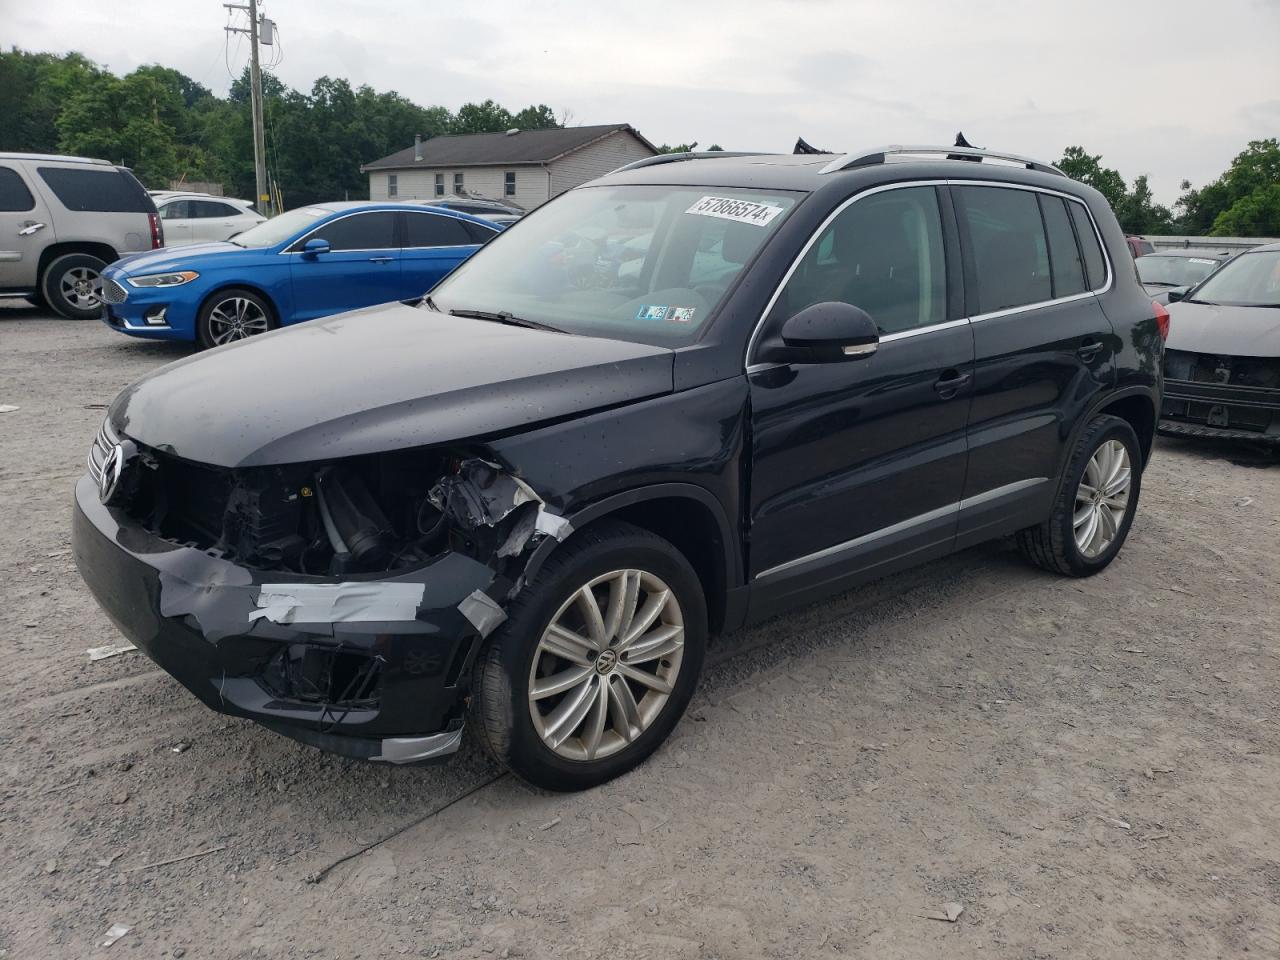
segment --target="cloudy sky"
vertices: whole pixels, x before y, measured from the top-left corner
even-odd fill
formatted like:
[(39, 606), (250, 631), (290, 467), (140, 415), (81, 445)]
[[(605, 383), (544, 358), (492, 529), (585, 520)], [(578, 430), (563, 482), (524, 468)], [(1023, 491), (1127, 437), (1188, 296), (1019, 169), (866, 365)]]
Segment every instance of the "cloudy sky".
[[(716, 142), (728, 149), (789, 150), (799, 134), (820, 147), (843, 150), (894, 142), (947, 143), (959, 128), (975, 143), (1055, 160), (1065, 146), (1079, 143), (1130, 178), (1147, 172), (1158, 200), (1173, 202), (1183, 177), (1199, 185), (1218, 176), (1248, 140), (1280, 135), (1280, 0), (1022, 0), (790, 0), (645, 0), (629, 3), (572, 0), (440, 2), (436, 0), (263, 0), (263, 10), (279, 24), (284, 58), (276, 73), (291, 86), (305, 89), (324, 73), (399, 92), (419, 103), (449, 106), (491, 98), (513, 108), (543, 101), (578, 123), (630, 122), (654, 142)], [(226, 14), (218, 0), (0, 0), (1, 43), (35, 50), (78, 51), (120, 73), (153, 61), (180, 69), (221, 94), (247, 59), (246, 43), (224, 48)]]

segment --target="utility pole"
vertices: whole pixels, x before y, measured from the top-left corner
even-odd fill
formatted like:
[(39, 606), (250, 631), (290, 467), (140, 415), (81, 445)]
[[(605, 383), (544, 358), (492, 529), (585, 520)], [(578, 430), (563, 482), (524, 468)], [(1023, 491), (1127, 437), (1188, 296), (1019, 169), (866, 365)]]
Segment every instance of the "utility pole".
[(271, 196), (269, 192), (267, 175), (261, 75), (259, 53), (259, 35), (260, 21), (258, 11), (258, 0), (248, 0), (247, 4), (223, 3), (224, 8), (248, 11), (249, 28), (226, 27), (226, 32), (247, 33), (250, 39), (250, 69), (251, 89), (250, 94), (253, 135), (256, 195), (255, 206), (266, 215), (271, 216)]

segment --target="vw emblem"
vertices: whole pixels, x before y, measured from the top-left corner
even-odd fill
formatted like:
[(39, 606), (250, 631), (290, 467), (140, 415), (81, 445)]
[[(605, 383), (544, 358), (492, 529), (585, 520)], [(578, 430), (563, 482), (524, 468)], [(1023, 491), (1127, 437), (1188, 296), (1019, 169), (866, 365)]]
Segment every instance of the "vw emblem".
[(109, 504), (118, 490), (126, 459), (126, 454), (122, 444), (117, 443), (111, 450), (103, 463), (98, 485), (98, 489), (100, 500), (104, 505)]

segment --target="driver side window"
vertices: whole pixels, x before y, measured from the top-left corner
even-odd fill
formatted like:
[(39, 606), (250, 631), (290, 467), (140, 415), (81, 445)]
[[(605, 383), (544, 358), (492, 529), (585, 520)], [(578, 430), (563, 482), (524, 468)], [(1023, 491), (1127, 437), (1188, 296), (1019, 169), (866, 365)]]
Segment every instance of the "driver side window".
[(857, 200), (844, 209), (825, 229), (807, 251), (780, 295), (774, 318), (782, 320), (815, 303), (839, 300), (861, 308), (874, 319), (882, 336), (946, 321), (946, 276), (942, 229), (936, 190), (932, 187), (912, 187), (885, 191)]

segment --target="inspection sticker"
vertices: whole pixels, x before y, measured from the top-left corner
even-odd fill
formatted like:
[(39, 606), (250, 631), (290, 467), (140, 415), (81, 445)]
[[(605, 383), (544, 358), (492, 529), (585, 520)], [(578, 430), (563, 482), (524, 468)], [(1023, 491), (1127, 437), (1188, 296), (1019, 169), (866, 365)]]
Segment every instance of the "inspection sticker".
[(766, 226), (783, 211), (782, 207), (753, 201), (711, 196), (704, 196), (684, 212), (688, 214), (713, 217), (738, 222), (762, 226)]
[(669, 307), (664, 305), (641, 305), (636, 316), (636, 320), (652, 320), (661, 321), (667, 318)]
[(668, 319), (675, 322), (688, 323), (692, 321), (696, 312), (696, 308), (692, 307), (672, 307), (669, 312)]
[(1196, 258), (1192, 257), (1194, 258), (1189, 258), (1189, 262), (1193, 263), (1211, 265), (1215, 264), (1217, 261), (1210, 259), (1200, 258)]

